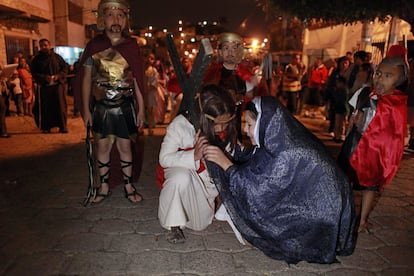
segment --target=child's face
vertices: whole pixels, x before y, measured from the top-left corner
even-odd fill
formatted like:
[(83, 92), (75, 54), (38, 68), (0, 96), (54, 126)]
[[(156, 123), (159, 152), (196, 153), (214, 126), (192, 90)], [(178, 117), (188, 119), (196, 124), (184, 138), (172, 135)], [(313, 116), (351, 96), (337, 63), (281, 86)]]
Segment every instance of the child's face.
[(401, 77), (402, 73), (403, 73), (403, 69), (398, 66), (388, 65), (390, 64), (383, 64), (382, 62), (378, 68), (375, 73), (374, 78), (374, 87), (376, 91), (379, 95), (385, 95), (392, 94), (394, 89), (397, 85), (397, 83)]
[(223, 42), (223, 43), (219, 52), (223, 59), (224, 63), (232, 64), (236, 64), (240, 61), (237, 60), (237, 56), (238, 48), (240, 47), (239, 43), (233, 42)]
[(252, 144), (253, 145), (257, 145), (257, 143), (254, 137), (254, 131), (256, 123), (256, 121), (251, 115), (249, 111), (248, 110), (245, 114), (245, 126), (244, 130), (249, 138)]

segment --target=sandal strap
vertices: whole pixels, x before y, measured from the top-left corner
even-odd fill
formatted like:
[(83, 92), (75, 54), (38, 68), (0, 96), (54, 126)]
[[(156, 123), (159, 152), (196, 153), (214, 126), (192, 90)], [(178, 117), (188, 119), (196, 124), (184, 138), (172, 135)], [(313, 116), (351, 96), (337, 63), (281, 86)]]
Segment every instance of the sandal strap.
[(109, 170), (111, 162), (109, 161), (105, 163), (100, 161), (101, 160), (97, 160), (99, 169), (104, 168), (108, 168), (108, 169), (104, 174), (100, 175), (100, 182), (103, 183), (109, 183), (109, 176), (110, 170)]
[[(129, 175), (124, 172), (124, 169), (132, 166), (133, 164), (133, 162), (132, 161), (128, 161), (120, 160), (121, 164), (122, 174), (123, 174), (124, 182), (125, 185), (130, 184), (132, 185), (133, 179), (132, 175)], [(134, 189), (135, 191), (135, 186)]]

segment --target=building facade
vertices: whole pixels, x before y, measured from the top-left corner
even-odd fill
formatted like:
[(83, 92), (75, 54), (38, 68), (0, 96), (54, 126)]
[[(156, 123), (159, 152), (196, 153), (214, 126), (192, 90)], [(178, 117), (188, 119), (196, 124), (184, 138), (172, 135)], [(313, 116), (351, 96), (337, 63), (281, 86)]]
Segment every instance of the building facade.
[(38, 49), (38, 41), (42, 38), (48, 38), (53, 46), (65, 46), (83, 48), (88, 40), (94, 35), (92, 26), (96, 23), (96, 17), (95, 13), (99, 0), (22, 0), (18, 1), (12, 0), (0, 0), (0, 64), (4, 65), (12, 63), (15, 56), (18, 52), (22, 52), (25, 57), (29, 57), (37, 53)]

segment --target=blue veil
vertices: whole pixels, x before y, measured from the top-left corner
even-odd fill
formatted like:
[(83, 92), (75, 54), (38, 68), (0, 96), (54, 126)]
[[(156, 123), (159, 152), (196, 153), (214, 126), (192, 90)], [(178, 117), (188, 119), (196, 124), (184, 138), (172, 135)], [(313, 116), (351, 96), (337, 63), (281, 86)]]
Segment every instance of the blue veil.
[(274, 97), (256, 97), (254, 101), (259, 114), (256, 129), (259, 146), (249, 158), (235, 156), (235, 164), (225, 171), (213, 163), (208, 163), (210, 173), (219, 191), (223, 203), (236, 227), (247, 241), (272, 258), (292, 263), (303, 261), (319, 263), (331, 263), (336, 261), (336, 255), (351, 255), (355, 246), (355, 227), (354, 202), (351, 188), (347, 178), (320, 140), (308, 130)]

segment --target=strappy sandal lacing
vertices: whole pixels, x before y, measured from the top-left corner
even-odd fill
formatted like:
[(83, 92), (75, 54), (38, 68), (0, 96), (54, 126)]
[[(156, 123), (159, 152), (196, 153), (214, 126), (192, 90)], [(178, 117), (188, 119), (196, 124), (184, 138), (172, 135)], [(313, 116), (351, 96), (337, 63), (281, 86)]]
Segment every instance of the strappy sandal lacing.
[[(133, 179), (133, 177), (129, 175), (124, 172), (124, 169), (129, 167), (133, 165), (133, 162), (131, 161), (126, 161), (120, 160), (121, 164), (122, 172), (124, 180), (124, 188), (125, 198), (127, 198), (131, 203), (136, 204), (141, 202), (144, 200), (143, 196), (139, 193), (137, 191), (135, 187), (132, 183)], [(128, 190), (126, 188), (127, 184), (131, 186), (133, 190), (132, 192), (128, 192)], [(136, 200), (136, 198), (137, 194), (140, 198), (140, 200)], [(131, 199), (134, 198), (135, 200)]]
[[(102, 161), (97, 160), (99, 169), (104, 168), (108, 168), (106, 172), (102, 175), (100, 175), (100, 183), (101, 183), (97, 193), (94, 199), (94, 200), (90, 203), (94, 205), (99, 204), (106, 200), (111, 194), (112, 193), (109, 189), (109, 173), (110, 161), (106, 163), (100, 162)], [(102, 188), (102, 184), (108, 185), (108, 192), (106, 193), (105, 194), (100, 192), (101, 188)], [(102, 198), (98, 201), (94, 201), (98, 198)]]

